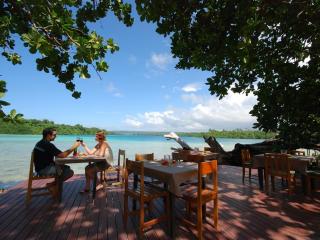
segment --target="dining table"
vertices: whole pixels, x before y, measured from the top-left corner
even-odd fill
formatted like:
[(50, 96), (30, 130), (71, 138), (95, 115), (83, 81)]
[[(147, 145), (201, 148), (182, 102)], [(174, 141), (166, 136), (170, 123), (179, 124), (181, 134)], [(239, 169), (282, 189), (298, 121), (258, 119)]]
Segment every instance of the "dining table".
[[(144, 160), (144, 175), (148, 177), (153, 177), (151, 178), (157, 179), (164, 183), (169, 193), (170, 205), (170, 235), (173, 239), (175, 235), (175, 213), (174, 209), (175, 203), (175, 198), (181, 196), (181, 184), (190, 182), (197, 179), (198, 173), (198, 163), (190, 162), (181, 162), (177, 161), (173, 164), (163, 165), (163, 161), (148, 161)], [(205, 211), (205, 208), (202, 210)]]
[(205, 161), (209, 160), (218, 159), (219, 155), (219, 153), (217, 153), (209, 151), (202, 151), (190, 150), (186, 150), (180, 149), (182, 150), (176, 150), (172, 152), (172, 159), (174, 160), (178, 160), (187, 161), (190, 156), (196, 156), (196, 158), (195, 158), (197, 162)]
[[(314, 157), (310, 156), (292, 155), (288, 155), (289, 159), (291, 162), (291, 169), (300, 173), (301, 175), (302, 184), (305, 184), (305, 177), (307, 168), (310, 163), (310, 162), (314, 160)], [(260, 190), (264, 190), (264, 175), (265, 159), (264, 154), (259, 154), (257, 155), (253, 155), (252, 160), (252, 168), (254, 168), (258, 170), (258, 174), (259, 186)]]
[[(87, 163), (91, 163), (95, 166), (96, 163), (99, 162), (106, 161), (106, 158), (104, 157), (93, 155), (78, 155), (76, 156), (69, 156), (65, 158), (55, 158), (55, 162), (58, 172), (62, 170), (63, 169), (63, 165), (70, 164)], [(63, 178), (62, 174), (58, 174), (57, 180), (58, 182), (58, 201), (60, 202), (62, 201), (63, 183)], [(93, 201), (95, 199), (96, 191), (97, 175), (95, 172), (93, 182), (92, 197)]]

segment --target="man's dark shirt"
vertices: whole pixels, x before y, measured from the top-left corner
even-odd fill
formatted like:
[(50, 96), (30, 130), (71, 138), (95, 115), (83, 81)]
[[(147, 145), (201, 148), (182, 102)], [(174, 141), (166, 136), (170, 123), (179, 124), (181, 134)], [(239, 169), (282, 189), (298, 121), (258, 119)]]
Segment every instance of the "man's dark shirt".
[(34, 152), (34, 161), (36, 173), (43, 169), (50, 165), (50, 164), (54, 164), (54, 156), (56, 156), (62, 152), (55, 146), (55, 145), (48, 141), (42, 139), (35, 145)]

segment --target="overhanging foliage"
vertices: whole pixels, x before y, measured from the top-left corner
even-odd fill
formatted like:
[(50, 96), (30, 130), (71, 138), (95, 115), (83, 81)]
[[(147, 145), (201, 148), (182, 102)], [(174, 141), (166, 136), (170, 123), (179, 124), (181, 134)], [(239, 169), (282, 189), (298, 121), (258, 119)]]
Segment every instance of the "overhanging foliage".
[(231, 90), (237, 93), (247, 93), (252, 92), (258, 97), (258, 102), (250, 113), (257, 118), (256, 127), (265, 131), (272, 131), (279, 132), (279, 136), (290, 149), (299, 146), (309, 147), (320, 141), (320, 1), (267, 1), (261, 0), (253, 1), (239, 0), (241, 1), (221, 0), (208, 1), (198, 0), (166, 1), (150, 0), (136, 0), (137, 10), (143, 20), (156, 23), (158, 33), (171, 38), (171, 49), (174, 57), (178, 58), (177, 68), (186, 69), (194, 68), (212, 72), (212, 77), (206, 79), (210, 92), (222, 98)]

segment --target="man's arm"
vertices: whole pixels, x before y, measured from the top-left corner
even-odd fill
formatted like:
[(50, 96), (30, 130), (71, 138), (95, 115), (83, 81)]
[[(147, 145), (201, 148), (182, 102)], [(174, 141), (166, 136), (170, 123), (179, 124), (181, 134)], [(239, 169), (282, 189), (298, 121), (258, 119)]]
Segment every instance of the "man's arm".
[(75, 150), (74, 149), (78, 148), (80, 146), (80, 142), (75, 142), (70, 149), (67, 150), (58, 154), (57, 157), (61, 158), (65, 158), (66, 157), (71, 153)]

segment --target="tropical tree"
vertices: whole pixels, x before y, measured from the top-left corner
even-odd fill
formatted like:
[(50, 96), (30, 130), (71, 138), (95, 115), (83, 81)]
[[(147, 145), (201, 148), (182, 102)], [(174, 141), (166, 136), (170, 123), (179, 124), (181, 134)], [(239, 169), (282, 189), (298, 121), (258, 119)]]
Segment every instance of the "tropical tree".
[[(105, 17), (108, 12), (113, 12), (116, 17), (127, 26), (133, 25), (133, 18), (131, 18), (131, 5), (123, 2), (122, 0), (94, 0), (90, 1), (74, 0), (59, 0), (55, 1), (41, 0), (5, 0), (0, 2), (0, 47), (2, 56), (14, 64), (21, 64), (22, 60), (19, 54), (15, 49), (16, 41), (22, 41), (24, 46), (28, 49), (31, 54), (35, 54), (36, 58), (37, 70), (50, 73), (57, 78), (58, 82), (63, 83), (68, 90), (71, 91), (74, 98), (79, 98), (81, 94), (75, 87), (73, 80), (76, 74), (83, 78), (90, 78), (90, 72), (94, 71), (97, 74), (108, 71), (108, 65), (105, 60), (107, 53), (119, 50), (119, 48), (112, 38), (105, 39), (96, 32), (90, 29), (88, 25), (97, 21)], [(7, 116), (3, 110), (3, 106), (7, 106), (10, 103), (4, 101), (0, 101), (0, 118), (4, 118)], [(6, 90), (5, 85), (5, 80), (0, 80), (0, 98), (3, 97)]]
[(214, 0), (210, 1), (198, 0), (164, 1), (152, 0), (136, 0), (136, 7), (142, 21), (157, 23), (157, 33), (170, 37), (172, 55), (179, 60), (176, 67), (182, 69), (194, 68), (212, 72), (212, 76), (207, 79), (210, 92), (222, 98), (230, 91), (237, 93), (248, 93), (253, 92), (257, 97), (257, 103), (250, 113), (258, 119), (254, 127), (267, 131), (276, 131), (288, 147), (307, 146), (320, 142), (320, 1), (316, 0), (271, 1), (261, 0), (250, 1)]

